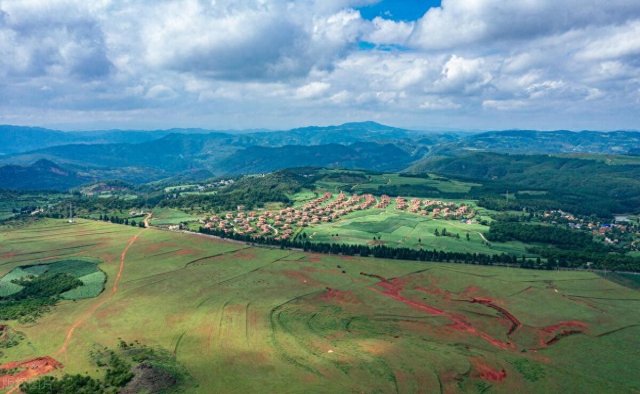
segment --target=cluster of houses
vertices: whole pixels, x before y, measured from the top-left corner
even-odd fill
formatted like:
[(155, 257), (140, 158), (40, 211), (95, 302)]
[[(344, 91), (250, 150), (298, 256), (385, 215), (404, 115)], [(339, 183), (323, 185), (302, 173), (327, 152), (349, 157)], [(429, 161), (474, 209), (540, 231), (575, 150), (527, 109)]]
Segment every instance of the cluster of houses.
[(459, 206), (452, 202), (446, 202), (438, 200), (422, 200), (417, 198), (411, 199), (409, 203), (404, 197), (396, 197), (396, 209), (401, 210), (405, 210), (409, 212), (426, 216), (430, 215), (434, 218), (439, 218), (448, 220), (457, 219), (464, 219), (469, 220), (475, 217), (476, 213), (472, 208), (464, 204), (460, 205)]
[[(322, 223), (332, 222), (352, 212), (366, 210), (374, 207), (380, 209), (387, 208), (391, 202), (391, 198), (385, 194), (378, 199), (370, 194), (360, 195), (356, 194), (349, 196), (342, 192), (335, 196), (331, 193), (327, 192), (299, 207), (288, 207), (277, 211), (245, 212), (244, 206), (238, 206), (237, 211), (228, 213), (220, 216), (215, 214), (203, 223), (205, 228), (214, 228), (229, 233), (233, 232), (242, 235), (268, 236), (278, 240), (291, 239), (295, 228), (301, 228)], [(457, 206), (453, 203), (434, 200), (427, 200), (413, 199), (407, 204), (406, 199), (399, 196), (396, 200), (396, 208), (418, 214), (427, 215), (431, 212), (434, 218), (452, 219), (471, 218), (476, 213), (466, 205)]]
[[(617, 216), (613, 222), (603, 222), (591, 217), (584, 217), (576, 215), (560, 210), (546, 210), (538, 217), (544, 222), (555, 224), (566, 224), (569, 228), (586, 230), (591, 232), (593, 236), (601, 239), (604, 243), (612, 245), (626, 242), (631, 250), (637, 250), (640, 246), (640, 225), (635, 223), (626, 216)], [(629, 241), (630, 238), (634, 240)], [(623, 242), (624, 239), (628, 240)]]

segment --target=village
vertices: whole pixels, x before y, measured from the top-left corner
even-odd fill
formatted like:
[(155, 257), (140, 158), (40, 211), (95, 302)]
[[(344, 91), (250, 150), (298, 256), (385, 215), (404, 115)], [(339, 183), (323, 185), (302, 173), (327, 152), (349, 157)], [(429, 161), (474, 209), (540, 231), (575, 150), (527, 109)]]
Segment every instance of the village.
[(634, 251), (640, 250), (640, 217), (632, 218), (625, 215), (616, 216), (613, 220), (607, 222), (590, 217), (585, 217), (566, 212), (562, 210), (546, 210), (540, 216), (540, 221), (552, 224), (564, 224), (573, 229), (581, 229), (590, 231), (596, 238), (600, 238), (605, 244), (612, 245), (620, 245), (627, 249)]
[[(216, 229), (229, 233), (267, 237), (271, 237), (276, 240), (288, 240), (295, 236), (297, 230), (322, 223), (334, 222), (347, 215), (356, 211), (392, 209), (435, 219), (452, 220), (461, 220), (470, 224), (477, 213), (469, 206), (464, 204), (458, 205), (454, 203), (437, 200), (413, 198), (409, 200), (403, 197), (392, 198), (386, 195), (377, 198), (371, 194), (355, 195), (348, 196), (343, 191), (335, 196), (331, 193), (325, 192), (319, 197), (297, 207), (289, 207), (274, 211), (246, 211), (244, 206), (238, 206), (236, 211), (218, 215), (214, 214), (207, 219), (200, 221), (204, 228), (211, 229)], [(392, 199), (395, 204), (391, 209)]]

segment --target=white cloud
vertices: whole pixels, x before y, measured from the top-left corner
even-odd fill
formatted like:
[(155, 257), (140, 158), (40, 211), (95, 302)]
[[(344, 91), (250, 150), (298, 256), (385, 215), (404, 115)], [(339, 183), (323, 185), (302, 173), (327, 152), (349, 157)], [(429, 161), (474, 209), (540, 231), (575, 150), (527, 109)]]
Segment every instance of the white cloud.
[(441, 7), (430, 9), (418, 23), (412, 38), (413, 43), (424, 48), (435, 49), (451, 48), (460, 45), (517, 40), (517, 41), (534, 39), (540, 37), (593, 26), (616, 24), (640, 17), (640, 2), (632, 0), (609, 0), (604, 2), (592, 0), (523, 0), (515, 1), (493, 0), (443, 0)]
[(363, 37), (365, 40), (372, 43), (377, 44), (404, 45), (407, 41), (412, 33), (414, 28), (414, 22), (396, 21), (375, 17), (372, 22), (371, 31)]
[[(18, 123), (59, 122), (67, 115), (69, 124), (122, 122), (108, 126), (126, 127), (145, 120), (151, 125), (221, 127), (280, 127), (314, 123), (331, 123), (370, 118), (414, 127), (440, 119), (451, 127), (497, 127), (636, 128), (640, 97), (640, 2), (633, 0), (521, 0), (446, 0), (414, 22), (400, 22), (378, 17), (369, 22), (354, 8), (377, 0), (166, 0), (160, 1), (0, 0), (0, 121)], [(365, 50), (362, 42), (374, 44), (372, 49)]]
[(315, 98), (320, 96), (324, 94), (331, 86), (330, 84), (323, 82), (312, 82), (301, 87), (296, 90), (296, 97), (303, 99)]

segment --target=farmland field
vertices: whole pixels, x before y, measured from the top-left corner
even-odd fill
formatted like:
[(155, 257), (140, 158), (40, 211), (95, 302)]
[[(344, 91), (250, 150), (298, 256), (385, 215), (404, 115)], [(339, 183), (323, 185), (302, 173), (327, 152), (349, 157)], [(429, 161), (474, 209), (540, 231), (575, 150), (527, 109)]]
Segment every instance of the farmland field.
[[(2, 364), (48, 356), (62, 364), (53, 375), (96, 373), (88, 352), (94, 345), (114, 347), (121, 338), (167, 349), (187, 368), (197, 387), (189, 389), (198, 393), (290, 392), (505, 392), (639, 392), (640, 293), (588, 272), (532, 271), (494, 267), (397, 261), (310, 254), (287, 250), (258, 248), (208, 237), (81, 220), (73, 225), (60, 220), (44, 220), (26, 225), (0, 229), (0, 277), (18, 267), (80, 259), (103, 262), (98, 267), (107, 274), (106, 290), (97, 297), (71, 301), (63, 300), (34, 324), (1, 322), (24, 334), (25, 341), (3, 350)], [(1, 386), (9, 390), (11, 385), (0, 377)], [(354, 221), (351, 231), (360, 231)]]
[[(392, 205), (386, 209), (373, 209), (357, 212), (349, 215), (339, 221), (314, 225), (304, 231), (311, 236), (311, 240), (316, 242), (377, 245), (382, 244), (393, 247), (400, 247), (421, 248), (443, 250), (453, 250), (462, 252), (496, 254), (504, 253), (519, 255), (528, 255), (525, 244), (518, 242), (508, 242), (487, 244), (480, 233), (488, 232), (488, 226), (477, 223), (468, 224), (455, 220), (434, 219), (395, 210)], [(443, 228), (449, 232), (450, 236), (436, 236), (434, 231), (442, 232)], [(374, 237), (381, 239), (374, 241)]]

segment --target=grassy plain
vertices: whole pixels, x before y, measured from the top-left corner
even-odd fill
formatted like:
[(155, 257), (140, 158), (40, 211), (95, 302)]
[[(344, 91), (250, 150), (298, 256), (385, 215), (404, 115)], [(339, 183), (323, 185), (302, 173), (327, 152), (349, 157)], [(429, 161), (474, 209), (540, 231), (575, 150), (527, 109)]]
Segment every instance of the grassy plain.
[(159, 226), (168, 225), (176, 225), (182, 222), (192, 222), (197, 220), (197, 217), (183, 211), (177, 209), (171, 208), (157, 208), (153, 210), (153, 216), (151, 220), (151, 224)]
[(3, 350), (2, 363), (49, 355), (65, 366), (54, 373), (96, 373), (87, 352), (95, 345), (114, 347), (120, 338), (172, 350), (199, 386), (191, 391), (205, 393), (283, 392), (288, 393), (317, 392), (632, 392), (640, 390), (638, 349), (640, 344), (640, 293), (587, 272), (547, 272), (491, 267), (396, 261), (309, 254), (294, 251), (251, 247), (200, 236), (81, 220), (77, 224), (50, 220), (0, 230), (0, 276), (21, 265), (51, 262), (79, 257), (98, 259), (108, 278), (105, 291), (97, 298), (62, 302), (35, 324), (7, 323), (27, 337), (17, 346)]

